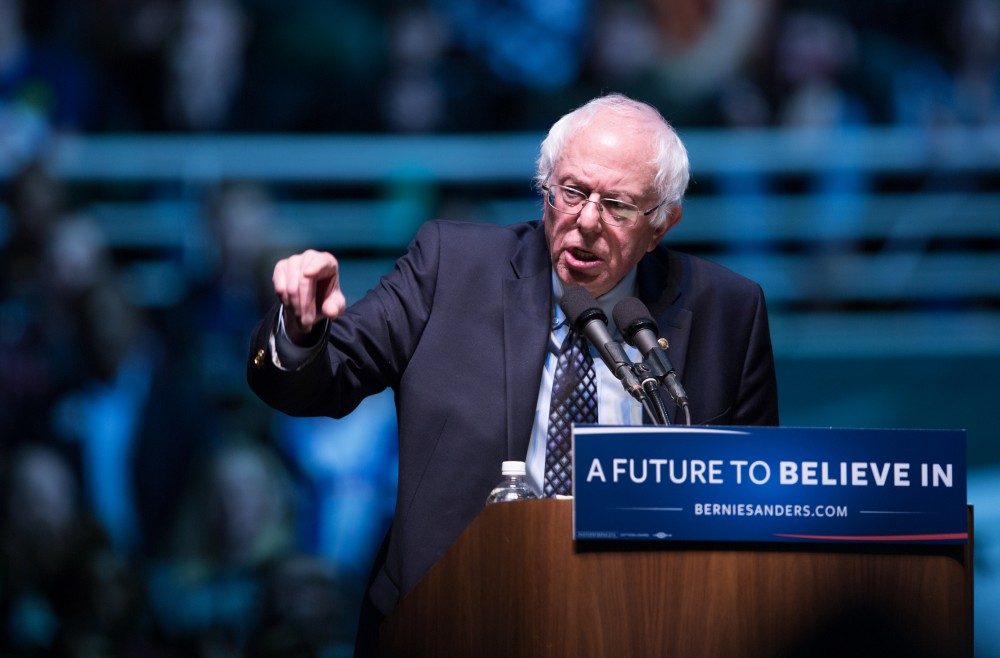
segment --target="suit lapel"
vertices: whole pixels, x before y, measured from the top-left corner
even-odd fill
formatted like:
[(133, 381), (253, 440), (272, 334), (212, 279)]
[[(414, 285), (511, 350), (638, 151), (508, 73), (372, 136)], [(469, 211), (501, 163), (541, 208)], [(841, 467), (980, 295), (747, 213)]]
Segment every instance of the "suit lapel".
[[(659, 336), (666, 339), (669, 343), (668, 356), (680, 380), (684, 381), (685, 364), (690, 340), (692, 315), (691, 311), (681, 306), (683, 302), (683, 292), (681, 284), (684, 279), (684, 274), (681, 259), (672, 251), (661, 246), (640, 260), (637, 273), (638, 296), (647, 306), (659, 329)], [(676, 409), (669, 397), (664, 396), (672, 421), (675, 417)]]
[(508, 456), (512, 459), (523, 459), (527, 453), (535, 412), (539, 385), (546, 354), (551, 308), (551, 272), (543, 229), (540, 222), (537, 229), (526, 234), (522, 240), (520, 248), (511, 260), (513, 277), (504, 282), (504, 316), (505, 382), (507, 402)]

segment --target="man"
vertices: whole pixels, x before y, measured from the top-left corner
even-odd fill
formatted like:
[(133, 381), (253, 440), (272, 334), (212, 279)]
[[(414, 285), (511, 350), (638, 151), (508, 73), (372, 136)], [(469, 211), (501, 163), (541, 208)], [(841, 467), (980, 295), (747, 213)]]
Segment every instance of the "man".
[[(671, 359), (687, 391), (694, 424), (777, 425), (777, 393), (765, 304), (759, 286), (719, 266), (663, 248), (660, 239), (681, 219), (681, 202), (689, 177), (686, 151), (674, 131), (653, 108), (616, 94), (596, 99), (557, 121), (542, 145), (535, 182), (545, 198), (543, 220), (500, 227), (470, 223), (428, 222), (390, 273), (359, 302), (346, 309), (335, 256), (310, 250), (278, 262), (272, 278), (280, 303), (253, 332), (248, 378), (251, 387), (265, 402), (288, 414), (341, 416), (350, 412), (365, 397), (391, 386), (395, 393), (399, 431), (399, 483), (393, 527), (375, 568), (369, 597), (380, 614), (388, 613), (480, 511), (505, 459), (527, 460), (539, 490), (555, 358), (553, 348), (567, 331), (557, 300), (567, 286), (581, 286), (600, 301), (608, 316), (616, 300), (636, 295), (645, 302), (670, 346)], [(599, 423), (642, 423), (642, 411), (603, 365), (597, 364)], [(667, 401), (672, 419), (677, 410)]]

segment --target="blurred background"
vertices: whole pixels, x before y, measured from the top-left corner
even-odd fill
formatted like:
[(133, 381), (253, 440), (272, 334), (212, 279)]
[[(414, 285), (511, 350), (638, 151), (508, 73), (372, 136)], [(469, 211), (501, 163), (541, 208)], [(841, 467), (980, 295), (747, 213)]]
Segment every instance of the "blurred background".
[(1000, 400), (1000, 0), (365, 0), (0, 0), (0, 654), (7, 656), (349, 656), (364, 578), (391, 515), (395, 486), (395, 428), (391, 395), (373, 397), (346, 420), (292, 419), (273, 413), (249, 394), (243, 373), (250, 330), (271, 301), (269, 274), (276, 259), (310, 246), (339, 255), (349, 302), (372, 287), (429, 217), (503, 224), (540, 217), (542, 205), (530, 187), (538, 143), (553, 120), (596, 94), (617, 90), (654, 104), (677, 128), (690, 149), (693, 177), (683, 221), (665, 238), (673, 246), (723, 263), (763, 284), (771, 313), (783, 425), (967, 429), (970, 503), (975, 505), (976, 653), (1000, 655), (1000, 435), (993, 406)]

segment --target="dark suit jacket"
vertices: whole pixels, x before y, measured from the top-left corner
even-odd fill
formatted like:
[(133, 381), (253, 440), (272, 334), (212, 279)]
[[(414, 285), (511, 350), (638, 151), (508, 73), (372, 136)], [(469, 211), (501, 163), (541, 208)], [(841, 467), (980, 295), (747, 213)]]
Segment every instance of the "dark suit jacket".
[[(272, 407), (292, 415), (346, 415), (366, 396), (390, 387), (394, 389), (399, 427), (399, 481), (394, 520), (384, 558), (377, 566), (370, 594), (374, 605), (385, 614), (411, 589), (482, 508), (505, 459), (525, 459), (551, 324), (551, 263), (540, 221), (501, 227), (470, 223), (426, 222), (392, 273), (330, 325), (326, 349), (295, 373), (273, 367), (267, 341), (276, 326), (277, 307), (257, 327), (252, 338), (248, 380), (253, 391)], [(670, 341), (669, 355), (689, 395), (694, 424), (774, 425), (778, 423), (776, 382), (764, 299), (760, 286), (717, 265), (661, 247), (644, 257), (638, 268), (638, 293), (656, 319), (662, 336)], [(668, 403), (672, 420), (677, 411)]]

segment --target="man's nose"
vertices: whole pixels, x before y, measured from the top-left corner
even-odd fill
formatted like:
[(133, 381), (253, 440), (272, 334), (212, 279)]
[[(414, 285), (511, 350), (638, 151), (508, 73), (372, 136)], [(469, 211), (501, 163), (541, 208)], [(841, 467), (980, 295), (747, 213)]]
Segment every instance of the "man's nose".
[(590, 198), (586, 200), (577, 220), (578, 227), (583, 231), (592, 232), (600, 231), (602, 227), (603, 222), (600, 216), (600, 203), (599, 199)]

